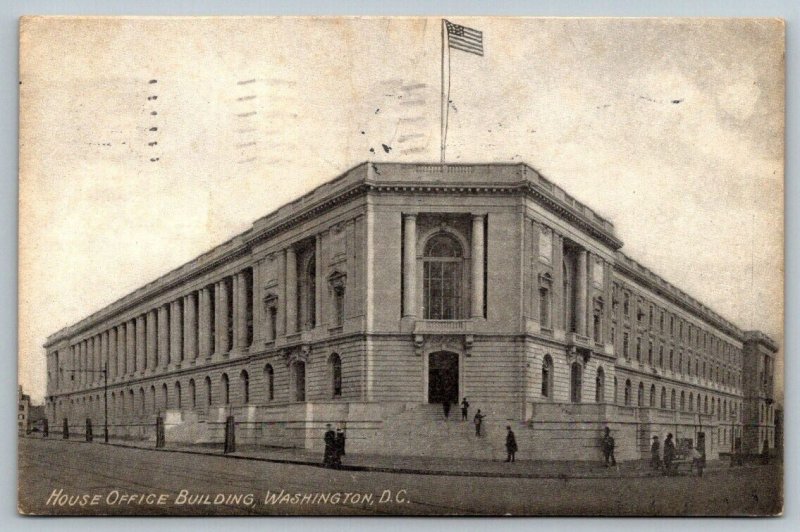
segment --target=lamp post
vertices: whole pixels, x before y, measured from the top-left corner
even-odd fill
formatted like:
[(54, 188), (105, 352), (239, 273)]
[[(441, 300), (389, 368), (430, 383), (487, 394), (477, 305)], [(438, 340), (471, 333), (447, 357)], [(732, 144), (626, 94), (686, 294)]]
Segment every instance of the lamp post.
[(109, 439), (108, 422), (108, 404), (107, 400), (108, 396), (107, 392), (108, 388), (108, 378), (107, 363), (104, 363), (102, 370), (89, 370), (81, 369), (83, 370), (72, 369), (68, 370), (74, 375), (76, 373), (102, 373), (104, 380), (104, 442), (108, 443)]

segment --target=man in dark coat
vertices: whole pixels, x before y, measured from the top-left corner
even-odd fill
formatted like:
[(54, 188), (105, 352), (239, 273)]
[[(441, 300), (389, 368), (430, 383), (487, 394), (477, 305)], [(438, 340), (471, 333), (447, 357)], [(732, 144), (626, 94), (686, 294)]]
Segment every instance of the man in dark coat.
[(332, 467), (334, 463), (335, 444), (336, 436), (335, 432), (331, 429), (331, 424), (326, 424), (326, 431), (324, 435), (325, 448), (323, 465), (326, 467)]
[(661, 464), (660, 457), (660, 444), (658, 436), (653, 436), (652, 440), (651, 449), (651, 467), (656, 470), (660, 469)]
[(510, 426), (507, 426), (506, 448), (508, 456), (506, 462), (515, 462), (515, 454), (517, 450), (517, 444), (515, 439), (515, 435)]
[(445, 418), (448, 420), (451, 407), (451, 404), (449, 399), (444, 399), (442, 405), (443, 403), (443, 410)]
[(610, 459), (610, 465), (616, 466), (616, 462), (614, 454), (615, 443), (614, 439), (610, 434), (610, 427), (605, 427), (604, 431), (604, 435), (601, 442), (601, 446), (606, 466), (609, 466), (609, 461)]
[(461, 403), (461, 405), (462, 421), (466, 421), (468, 418), (468, 414), (469, 402), (468, 402), (466, 397), (464, 397)]
[(770, 457), (769, 454), (769, 443), (767, 439), (765, 439), (763, 443), (761, 458), (762, 464), (767, 465), (769, 462)]
[(334, 463), (337, 468), (341, 467), (341, 458), (345, 453), (345, 447), (346, 437), (343, 428), (338, 428), (336, 432), (335, 442)]
[(669, 432), (665, 438), (663, 455), (664, 459), (664, 474), (668, 476), (671, 472), (672, 466), (672, 462), (674, 458), (675, 454), (675, 446), (673, 440), (673, 435)]
[(480, 436), (481, 434), (481, 429), (482, 421), (485, 416), (482, 414), (480, 409), (478, 409), (476, 414), (474, 418), (474, 421), (476, 429), (476, 436)]

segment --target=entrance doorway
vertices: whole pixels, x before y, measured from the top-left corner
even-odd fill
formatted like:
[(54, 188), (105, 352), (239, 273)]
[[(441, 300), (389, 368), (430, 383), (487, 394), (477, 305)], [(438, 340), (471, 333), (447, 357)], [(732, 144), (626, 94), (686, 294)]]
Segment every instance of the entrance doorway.
[(459, 399), (459, 358), (458, 354), (444, 351), (429, 354), (428, 377), (428, 403), (458, 403)]

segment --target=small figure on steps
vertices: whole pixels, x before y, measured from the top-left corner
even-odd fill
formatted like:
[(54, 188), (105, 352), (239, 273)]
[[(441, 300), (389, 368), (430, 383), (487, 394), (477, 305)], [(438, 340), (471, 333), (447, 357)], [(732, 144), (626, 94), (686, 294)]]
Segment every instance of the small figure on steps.
[(507, 452), (508, 456), (506, 462), (515, 462), (515, 454), (517, 450), (517, 444), (515, 439), (515, 435), (510, 426), (507, 426), (507, 431), (506, 444)]

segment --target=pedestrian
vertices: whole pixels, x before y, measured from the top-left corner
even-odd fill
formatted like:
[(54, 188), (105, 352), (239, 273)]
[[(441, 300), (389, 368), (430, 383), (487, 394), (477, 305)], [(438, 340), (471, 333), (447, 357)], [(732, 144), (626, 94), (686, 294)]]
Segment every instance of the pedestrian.
[(604, 435), (602, 439), (601, 446), (604, 457), (606, 467), (610, 466), (616, 466), (616, 462), (614, 454), (615, 443), (614, 439), (610, 434), (610, 427), (605, 427), (604, 431)]
[(474, 417), (474, 421), (476, 433), (476, 437), (481, 435), (481, 429), (482, 421), (485, 416), (482, 414), (480, 409), (478, 409), (475, 416)]
[(326, 424), (326, 431), (324, 435), (324, 442), (325, 446), (324, 457), (323, 463), (324, 467), (332, 467), (334, 463), (334, 454), (336, 435), (332, 428), (331, 424)]
[(468, 420), (468, 416), (469, 402), (468, 402), (466, 397), (464, 397), (461, 403), (462, 422)]
[(761, 461), (763, 465), (767, 465), (769, 462), (770, 457), (769, 454), (769, 443), (767, 439), (765, 439), (763, 443), (762, 451), (761, 456)]
[(675, 447), (672, 434), (668, 433), (666, 439), (665, 437), (663, 454), (664, 460), (664, 474), (668, 476), (671, 472), (672, 466), (672, 462), (674, 458), (675, 452)]
[(334, 468), (341, 468), (341, 458), (345, 453), (345, 445), (346, 439), (344, 431), (342, 428), (337, 428), (335, 437), (334, 450)]
[(442, 404), (443, 406), (444, 416), (446, 420), (447, 418), (448, 420), (451, 407), (451, 404), (449, 399), (445, 399)]
[(698, 473), (698, 476), (703, 477), (703, 470), (705, 463), (705, 459), (698, 446), (698, 447), (691, 448), (689, 452), (691, 460), (691, 465), (690, 472), (692, 469), (696, 469)]
[(509, 425), (507, 428), (507, 435), (506, 440), (507, 458), (506, 462), (515, 462), (515, 454), (518, 448), (516, 442), (514, 433)]
[(658, 436), (654, 435), (652, 439), (651, 450), (651, 467), (656, 470), (659, 470), (661, 466), (660, 455), (660, 444)]

